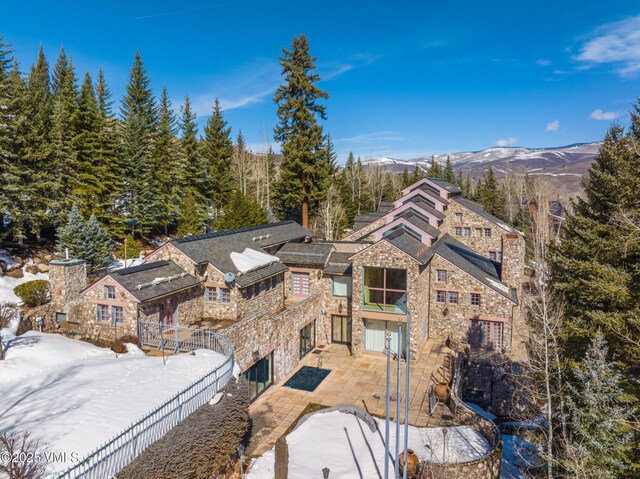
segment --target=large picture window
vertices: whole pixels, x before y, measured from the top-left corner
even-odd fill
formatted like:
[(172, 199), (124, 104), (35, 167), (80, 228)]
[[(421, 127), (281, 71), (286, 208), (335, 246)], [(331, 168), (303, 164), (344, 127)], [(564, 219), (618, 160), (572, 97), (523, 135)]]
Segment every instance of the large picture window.
[(385, 268), (368, 267), (364, 267), (364, 276), (363, 309), (373, 311), (379, 311), (395, 313), (406, 313), (406, 305), (407, 275), (406, 270)]

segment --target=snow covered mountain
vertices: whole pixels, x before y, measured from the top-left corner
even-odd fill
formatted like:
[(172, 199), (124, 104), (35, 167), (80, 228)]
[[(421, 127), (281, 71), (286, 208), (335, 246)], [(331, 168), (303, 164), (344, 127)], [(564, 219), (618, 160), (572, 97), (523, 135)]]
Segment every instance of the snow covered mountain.
[[(435, 155), (435, 160), (444, 165), (448, 156), (451, 160), (455, 170), (461, 169), (475, 178), (482, 176), (489, 167), (493, 168), (495, 174), (499, 178), (508, 170), (522, 173), (526, 171), (531, 175), (546, 177), (550, 186), (558, 188), (571, 195), (581, 190), (580, 181), (595, 158), (602, 142), (576, 144), (559, 147), (534, 149), (522, 147), (494, 147), (479, 151), (463, 152), (453, 152), (439, 155)], [(406, 168), (412, 171), (416, 165), (425, 170), (429, 168), (432, 156), (403, 160), (386, 157), (370, 159), (364, 161), (365, 168), (375, 165), (380, 165), (385, 170), (400, 173)]]

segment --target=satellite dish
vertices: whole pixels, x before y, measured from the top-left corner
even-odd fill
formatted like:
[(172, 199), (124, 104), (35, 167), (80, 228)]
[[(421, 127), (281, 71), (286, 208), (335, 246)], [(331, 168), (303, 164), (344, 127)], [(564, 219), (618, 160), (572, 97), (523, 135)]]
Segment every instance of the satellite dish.
[(228, 272), (224, 274), (224, 278), (225, 282), (230, 283), (232, 283), (235, 279), (236, 275), (232, 272)]

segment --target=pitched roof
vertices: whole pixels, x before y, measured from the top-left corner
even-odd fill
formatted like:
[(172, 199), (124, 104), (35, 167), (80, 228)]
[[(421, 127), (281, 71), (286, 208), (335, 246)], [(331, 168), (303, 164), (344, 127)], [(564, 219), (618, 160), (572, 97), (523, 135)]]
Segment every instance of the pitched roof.
[(456, 194), (460, 194), (462, 191), (459, 187), (450, 183), (443, 179), (438, 178), (428, 177), (429, 180), (435, 183), (442, 188), (443, 188), (454, 195)]
[[(450, 202), (447, 199), (440, 196), (439, 192), (434, 191), (434, 189), (428, 185), (424, 184), (416, 188), (416, 189), (420, 190), (428, 194), (446, 205)], [(415, 189), (413, 190), (407, 194), (414, 192), (415, 192)]]
[(264, 252), (263, 248), (267, 248), (291, 241), (296, 241), (313, 236), (311, 232), (293, 221), (280, 222), (223, 231), (175, 239), (171, 241), (174, 246), (193, 260), (196, 264), (210, 263), (222, 272), (239, 272), (230, 257), (231, 252), (242, 252), (245, 248), (249, 248)]
[(386, 213), (393, 209), (394, 207), (394, 202), (390, 201), (388, 202), (380, 202), (379, 206), (378, 207), (377, 212), (382, 213)]
[(326, 264), (328, 258), (334, 248), (331, 244), (325, 243), (287, 243), (279, 250), (277, 254), (281, 261), (286, 264), (307, 265), (307, 266), (322, 267)]
[(267, 278), (288, 270), (285, 264), (279, 262), (277, 263), (273, 263), (262, 268), (248, 272), (248, 273), (236, 276), (235, 281), (238, 287), (242, 288), (250, 285)]
[(439, 230), (434, 227), (419, 214), (412, 210), (408, 210), (403, 212), (398, 216), (403, 218), (413, 225), (417, 227), (426, 233), (435, 238), (437, 238), (439, 234)]
[(199, 285), (199, 281), (174, 263), (170, 261), (158, 261), (147, 263), (137, 266), (113, 271), (110, 275), (114, 280), (135, 297), (139, 302), (144, 302), (176, 293), (182, 290), (188, 289)]
[(414, 196), (405, 203), (405, 204), (409, 203), (413, 203), (414, 205), (419, 207), (442, 221), (445, 217), (445, 214), (437, 210), (433, 207), (425, 200), (419, 196)]
[(429, 247), (404, 230), (405, 229), (399, 229), (382, 238), (421, 263), (424, 264), (421, 258), (424, 253)]
[(350, 275), (352, 271), (352, 265), (349, 258), (355, 253), (347, 252), (337, 252), (333, 251), (330, 255), (326, 266), (322, 272), (326, 275)]
[(436, 254), (453, 264), (468, 274), (487, 286), (515, 303), (517, 302), (517, 298), (513, 295), (509, 287), (501, 283), (499, 265), (495, 262), (469, 249), (463, 244), (452, 237), (448, 234), (445, 234), (429, 248), (427, 254), (423, 255), (422, 259), (425, 263), (430, 260), (433, 255)]
[(509, 226), (503, 221), (484, 210), (483, 206), (478, 203), (469, 200), (461, 197), (456, 197), (452, 199), (465, 207), (481, 216), (495, 224), (505, 230), (514, 233), (519, 233), (517, 230)]
[(354, 232), (366, 226), (380, 218), (385, 215), (382, 213), (371, 213), (367, 214), (359, 214), (354, 217), (354, 223), (353, 230)]

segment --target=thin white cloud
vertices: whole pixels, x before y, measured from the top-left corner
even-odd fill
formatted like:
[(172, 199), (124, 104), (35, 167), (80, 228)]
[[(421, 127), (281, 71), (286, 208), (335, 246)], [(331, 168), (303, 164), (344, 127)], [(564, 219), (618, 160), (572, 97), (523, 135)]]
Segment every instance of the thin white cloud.
[(596, 29), (579, 48), (579, 53), (575, 56), (575, 60), (588, 64), (611, 64), (620, 76), (629, 76), (640, 72), (640, 15), (623, 20), (603, 25)]
[(334, 140), (337, 143), (364, 143), (384, 141), (402, 141), (403, 139), (397, 132), (393, 131), (378, 131), (369, 133), (361, 134), (350, 137), (338, 138)]
[(352, 70), (366, 66), (371, 64), (378, 60), (378, 56), (367, 53), (358, 53), (349, 56), (346, 60), (347, 61), (337, 62), (322, 63), (318, 65), (321, 80), (332, 80)]
[(541, 67), (546, 67), (551, 65), (551, 61), (543, 58), (541, 58), (536, 61), (536, 64)]
[(596, 120), (612, 121), (620, 116), (620, 112), (616, 112), (612, 111), (606, 112), (599, 108), (595, 109), (589, 116), (589, 118)]
[(546, 124), (546, 131), (551, 132), (553, 132), (558, 131), (560, 124), (559, 120), (555, 120)]
[(497, 141), (496, 140), (496, 145), (502, 147), (513, 145), (517, 143), (517, 139), (511, 136), (506, 138), (502, 138)]

